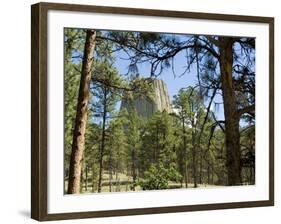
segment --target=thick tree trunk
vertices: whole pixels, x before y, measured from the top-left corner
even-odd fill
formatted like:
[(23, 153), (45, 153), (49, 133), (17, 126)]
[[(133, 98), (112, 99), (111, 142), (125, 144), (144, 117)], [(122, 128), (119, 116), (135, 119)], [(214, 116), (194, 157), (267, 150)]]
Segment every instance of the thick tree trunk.
[(88, 30), (86, 36), (82, 66), (80, 86), (79, 89), (79, 95), (78, 99), (75, 123), (73, 135), (72, 150), (69, 169), (69, 175), (68, 194), (75, 194), (80, 193), (80, 188), (81, 164), (83, 156), (84, 147), (85, 139), (85, 135), (87, 120), (87, 115), (89, 96), (89, 90), (91, 77), (91, 73), (92, 59), (95, 46), (96, 38), (96, 31), (92, 30)]
[(241, 185), (241, 173), (240, 150), (240, 143), (239, 122), (239, 118), (237, 105), (233, 83), (232, 73), (233, 61), (233, 42), (232, 38), (228, 37), (220, 37), (220, 66), (222, 86), (222, 90), (224, 105), (225, 127), (225, 140), (226, 144), (227, 164), (228, 185)]

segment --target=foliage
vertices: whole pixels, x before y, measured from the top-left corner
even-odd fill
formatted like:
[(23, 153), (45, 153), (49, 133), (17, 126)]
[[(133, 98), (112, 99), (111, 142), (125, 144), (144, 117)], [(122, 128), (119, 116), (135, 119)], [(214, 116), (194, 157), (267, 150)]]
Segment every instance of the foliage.
[(174, 137), (172, 127), (172, 120), (169, 114), (165, 111), (161, 112), (155, 112), (152, 116), (147, 122), (143, 130), (141, 138), (142, 145), (141, 148), (141, 168), (142, 174), (149, 166), (149, 164), (159, 164), (161, 163), (164, 167), (168, 167), (171, 163), (175, 161), (176, 155), (174, 148)]
[[(83, 163), (82, 183), (89, 182), (92, 192), (97, 192), (99, 187), (102, 191), (139, 190), (153, 190), (168, 189), (172, 186), (188, 187), (206, 184), (215, 185), (227, 185), (229, 177), (228, 172), (229, 165), (227, 161), (229, 155), (226, 136), (226, 132), (229, 127), (224, 119), (218, 120), (215, 108), (219, 101), (224, 101), (224, 91), (221, 74), (222, 64), (219, 55), (224, 50), (218, 42), (225, 37), (197, 35), (184, 35), (138, 32), (97, 31), (96, 47), (93, 57), (90, 85), (87, 127), (85, 137)], [(240, 157), (242, 180), (243, 184), (255, 184), (255, 112), (252, 108), (255, 103), (255, 44), (253, 38), (237, 38), (230, 39), (232, 43), (233, 68), (231, 80), (233, 84), (233, 96), (236, 109), (233, 113), (238, 120), (238, 132)], [(73, 136), (73, 127), (75, 119), (82, 58), (86, 32), (82, 29), (71, 29), (65, 28), (64, 33), (65, 54), (64, 87), (65, 112), (64, 116), (65, 156), (65, 180), (67, 181), (69, 158)], [(160, 75), (165, 69), (170, 71), (176, 78), (191, 72), (196, 72), (197, 78), (196, 83), (191, 86), (185, 86), (177, 92), (173, 98), (172, 105), (173, 110), (170, 114), (165, 111), (158, 111), (146, 118), (140, 117), (134, 106), (134, 101), (139, 97), (144, 97), (152, 101), (155, 96), (152, 87), (152, 81)], [(115, 63), (118, 53), (128, 56), (123, 61), (128, 64), (128, 73), (120, 74)], [(181, 56), (185, 58), (184, 70), (180, 74), (176, 74), (175, 63), (176, 58)], [(139, 75), (139, 68), (141, 64), (150, 65), (150, 74)], [(125, 101), (129, 104), (126, 110), (120, 111), (120, 104)]]
[(141, 186), (143, 190), (153, 190), (168, 189), (169, 187), (169, 181), (179, 181), (181, 178), (181, 176), (177, 170), (172, 166), (169, 168), (165, 168), (163, 164), (161, 163), (156, 167), (155, 165), (151, 165), (148, 170), (144, 173), (144, 177), (139, 181), (139, 185)]

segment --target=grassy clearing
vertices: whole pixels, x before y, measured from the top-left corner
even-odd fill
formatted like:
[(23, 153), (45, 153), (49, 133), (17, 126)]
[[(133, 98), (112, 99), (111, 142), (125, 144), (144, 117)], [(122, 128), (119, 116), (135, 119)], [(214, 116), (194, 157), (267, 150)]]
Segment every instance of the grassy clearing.
[[(111, 184), (111, 192), (133, 192), (132, 188), (131, 187), (133, 182), (132, 177), (127, 175), (123, 173), (118, 173), (117, 178), (115, 173), (112, 177)], [(83, 177), (83, 182), (81, 185), (81, 193), (97, 193), (97, 182), (93, 183), (92, 178), (88, 178), (87, 186), (86, 188), (86, 184), (85, 177)], [(101, 192), (110, 192), (110, 178), (109, 173), (105, 171), (103, 175), (102, 187)], [(169, 189), (185, 189), (185, 185), (183, 182), (183, 184), (175, 182), (169, 182)], [(199, 184), (198, 183), (197, 188), (204, 188), (217, 187), (217, 185)], [(135, 187), (135, 191), (143, 191), (141, 187), (139, 185)], [(65, 179), (65, 194), (67, 191), (67, 187), (68, 181), (69, 180)], [(193, 183), (188, 183), (188, 188), (194, 188), (194, 187)]]

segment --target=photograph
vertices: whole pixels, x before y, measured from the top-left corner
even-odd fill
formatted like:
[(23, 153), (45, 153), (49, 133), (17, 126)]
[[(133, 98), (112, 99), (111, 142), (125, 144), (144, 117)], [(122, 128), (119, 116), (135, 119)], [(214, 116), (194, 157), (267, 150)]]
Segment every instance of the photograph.
[(255, 62), (256, 56), (255, 45), (256, 41), (255, 37), (239, 36), (202, 35), (189, 33), (169, 33), (117, 30), (108, 30), (65, 27), (63, 32), (64, 52), (64, 194), (82, 194), (118, 192), (137, 192), (142, 191), (205, 188), (211, 188), (255, 185)]

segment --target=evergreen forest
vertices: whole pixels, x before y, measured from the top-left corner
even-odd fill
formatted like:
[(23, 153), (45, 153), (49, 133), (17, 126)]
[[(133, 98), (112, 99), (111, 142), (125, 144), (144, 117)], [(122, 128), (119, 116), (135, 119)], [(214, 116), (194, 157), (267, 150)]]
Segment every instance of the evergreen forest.
[(65, 28), (64, 33), (64, 178), (65, 194), (112, 192), (120, 192), (185, 188), (201, 188), (223, 186), (255, 185), (255, 39), (248, 37), (211, 36), (187, 34), (176, 34)]

